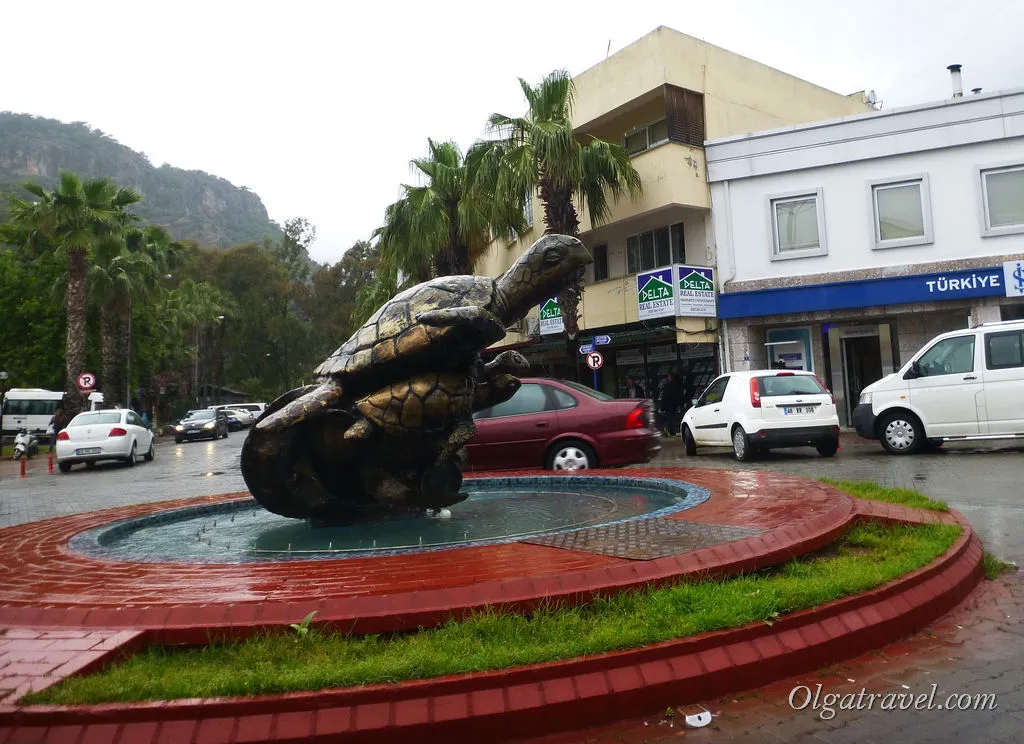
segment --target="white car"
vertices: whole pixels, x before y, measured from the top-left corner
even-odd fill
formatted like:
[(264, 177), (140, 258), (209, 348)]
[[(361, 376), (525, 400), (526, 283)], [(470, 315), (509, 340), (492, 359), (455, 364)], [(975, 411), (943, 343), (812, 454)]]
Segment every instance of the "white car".
[(886, 451), (892, 454), (910, 454), (937, 448), (947, 441), (1024, 439), (1024, 321), (1016, 320), (981, 324), (972, 328), (940, 334), (924, 346), (899, 371), (864, 387), (853, 413), (853, 421), (859, 436), (879, 440)]
[(248, 428), (254, 423), (256, 416), (249, 410), (242, 408), (223, 408), (223, 410), (230, 415), (234, 416), (242, 428)]
[(56, 453), (59, 471), (67, 473), (75, 463), (85, 463), (90, 466), (101, 460), (119, 460), (132, 467), (140, 455), (147, 461), (152, 461), (155, 455), (154, 434), (134, 411), (125, 409), (112, 409), (100, 411), (90, 411), (77, 414), (57, 436)]
[(720, 376), (710, 384), (683, 417), (680, 432), (687, 456), (695, 455), (699, 446), (732, 447), (737, 460), (748, 461), (760, 452), (783, 447), (814, 446), (822, 457), (833, 457), (839, 449), (839, 420), (834, 398), (824, 384), (812, 373), (800, 370), (773, 370), (736, 371)]

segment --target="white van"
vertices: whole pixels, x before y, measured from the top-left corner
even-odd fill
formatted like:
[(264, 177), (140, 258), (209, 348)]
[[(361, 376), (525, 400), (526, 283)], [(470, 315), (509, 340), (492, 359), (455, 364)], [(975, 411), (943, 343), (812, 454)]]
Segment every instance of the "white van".
[[(6, 392), (2, 405), (3, 435), (11, 435), (23, 428), (37, 435), (44, 435), (48, 433), (51, 420), (58, 406), (64, 397), (64, 392), (41, 389), (14, 388)], [(97, 410), (102, 407), (103, 393), (93, 392), (88, 397), (90, 410)]]
[(866, 387), (853, 413), (854, 424), (859, 436), (879, 440), (886, 451), (893, 454), (909, 454), (938, 447), (945, 441), (1011, 439), (1024, 438), (1024, 319), (982, 324), (973, 328), (941, 334), (924, 346), (902, 369)]

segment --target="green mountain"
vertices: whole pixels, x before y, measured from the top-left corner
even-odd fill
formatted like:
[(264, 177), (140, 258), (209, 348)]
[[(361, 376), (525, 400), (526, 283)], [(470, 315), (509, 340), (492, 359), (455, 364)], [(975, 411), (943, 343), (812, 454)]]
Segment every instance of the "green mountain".
[[(259, 196), (245, 187), (237, 187), (225, 179), (200, 171), (190, 171), (168, 166), (154, 167), (145, 155), (120, 144), (109, 135), (82, 122), (69, 123), (28, 115), (0, 111), (0, 192), (27, 196), (17, 185), (25, 181), (33, 181), (52, 188), (63, 170), (73, 171), (83, 177), (109, 176), (119, 183), (140, 190), (145, 199), (134, 211), (149, 222), (164, 225), (177, 240), (195, 240), (204, 246), (223, 247), (261, 241), (266, 237), (281, 238), (281, 227), (271, 220)], [(0, 211), (6, 207), (0, 202)]]

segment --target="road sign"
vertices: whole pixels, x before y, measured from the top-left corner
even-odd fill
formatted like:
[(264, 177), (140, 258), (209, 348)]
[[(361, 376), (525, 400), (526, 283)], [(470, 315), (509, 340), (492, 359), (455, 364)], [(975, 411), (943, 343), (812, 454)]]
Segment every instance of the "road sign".
[(584, 344), (579, 347), (579, 352), (582, 356), (590, 353), (594, 351), (594, 344)]
[(95, 375), (90, 372), (84, 372), (77, 377), (76, 384), (80, 391), (84, 392), (92, 390), (95, 387), (96, 379)]
[(604, 360), (603, 356), (600, 352), (594, 351), (587, 354), (587, 359), (586, 359), (588, 367), (595, 371), (601, 368)]
[(611, 340), (610, 336), (604, 335), (594, 337), (593, 344), (596, 346), (609, 344)]

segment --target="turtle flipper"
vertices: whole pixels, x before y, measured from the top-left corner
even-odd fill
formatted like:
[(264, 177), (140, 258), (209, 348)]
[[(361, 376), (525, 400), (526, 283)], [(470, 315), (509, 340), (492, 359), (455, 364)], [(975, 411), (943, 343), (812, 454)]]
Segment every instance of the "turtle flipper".
[(342, 388), (332, 381), (324, 383), (292, 401), (283, 407), (257, 422), (254, 426), (263, 433), (273, 433), (310, 419), (322, 414), (330, 408), (338, 405), (342, 398)]
[(477, 430), (474, 422), (472, 418), (469, 418), (458, 421), (441, 448), (436, 461), (438, 464), (453, 459), (458, 451), (462, 449), (475, 435)]
[(505, 336), (505, 326), (498, 317), (487, 309), (477, 306), (461, 306), (456, 307), (432, 310), (421, 313), (416, 316), (416, 321), (423, 324), (440, 327), (458, 325), (469, 325), (475, 328), (487, 339), (491, 342), (499, 340)]

